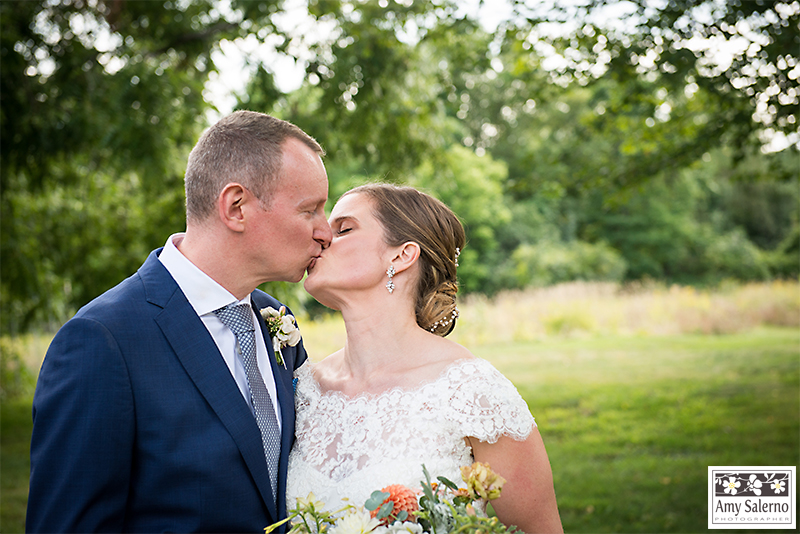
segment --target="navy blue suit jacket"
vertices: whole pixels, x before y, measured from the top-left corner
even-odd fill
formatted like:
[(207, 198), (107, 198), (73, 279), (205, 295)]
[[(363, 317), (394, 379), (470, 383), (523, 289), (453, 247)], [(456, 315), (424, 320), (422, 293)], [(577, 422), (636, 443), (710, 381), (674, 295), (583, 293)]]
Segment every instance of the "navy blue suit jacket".
[[(33, 404), (34, 423), (31, 450), (31, 476), (26, 529), (30, 532), (256, 532), (286, 516), (285, 490), (288, 456), (294, 437), (293, 370), (307, 359), (302, 343), (282, 350), (287, 369), (276, 364), (266, 324), (257, 315), (270, 357), (282, 416), (282, 437), (277, 500), (272, 494), (259, 428), (211, 336), (169, 273), (158, 259), (159, 250), (153, 251), (138, 272), (81, 309), (55, 336), (41, 368)], [(279, 308), (281, 303), (259, 290), (251, 295), (258, 309), (268, 306)]]

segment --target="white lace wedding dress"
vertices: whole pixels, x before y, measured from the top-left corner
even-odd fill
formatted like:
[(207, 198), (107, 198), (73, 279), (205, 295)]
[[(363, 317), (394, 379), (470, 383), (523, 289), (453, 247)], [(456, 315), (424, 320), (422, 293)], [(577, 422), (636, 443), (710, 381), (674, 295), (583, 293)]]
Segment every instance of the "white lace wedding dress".
[(530, 434), (535, 422), (526, 404), (510, 381), (484, 359), (461, 359), (451, 364), (434, 380), (411, 390), (393, 389), (378, 395), (360, 395), (351, 399), (336, 391), (322, 393), (312, 373), (313, 363), (309, 362), (296, 371), (296, 441), (289, 459), (287, 497), (289, 509), (293, 508), (298, 498), (306, 498), (310, 492), (330, 511), (341, 509), (345, 498), (347, 503), (362, 507), (372, 492), (392, 484), (402, 484), (417, 490), (424, 479), (422, 468), (423, 463), (432, 477), (444, 476), (463, 487), (460, 468), (473, 462), (471, 449), (464, 438), (470, 436), (493, 444), (503, 434), (522, 441)]

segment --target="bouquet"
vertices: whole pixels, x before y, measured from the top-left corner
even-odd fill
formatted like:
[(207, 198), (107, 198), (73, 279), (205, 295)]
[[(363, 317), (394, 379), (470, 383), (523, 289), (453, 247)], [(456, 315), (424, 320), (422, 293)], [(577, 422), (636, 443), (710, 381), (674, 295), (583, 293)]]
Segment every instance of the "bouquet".
[(479, 501), (487, 502), (499, 498), (505, 479), (492, 471), (488, 464), (476, 462), (469, 466), (461, 467), (461, 474), (467, 488), (460, 488), (447, 478), (440, 476), (433, 483), (426, 467), (422, 466), (425, 480), (421, 482), (422, 492), (415, 491), (402, 485), (391, 485), (373, 493), (362, 507), (347, 505), (334, 512), (324, 511), (324, 503), (317, 501), (312, 492), (306, 499), (298, 499), (297, 504), (286, 519), (264, 529), (268, 534), (284, 523), (291, 522), (290, 533), (305, 534), (424, 534), (442, 534), (474, 532), (489, 533), (515, 533), (516, 527), (507, 528), (495, 517), (488, 517), (474, 507), (474, 502)]

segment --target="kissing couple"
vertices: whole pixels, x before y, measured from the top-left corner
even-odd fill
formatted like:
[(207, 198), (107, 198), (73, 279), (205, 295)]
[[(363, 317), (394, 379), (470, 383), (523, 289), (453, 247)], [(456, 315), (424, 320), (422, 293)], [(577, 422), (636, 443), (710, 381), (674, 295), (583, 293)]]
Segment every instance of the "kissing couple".
[[(42, 364), (34, 397), (31, 472), (26, 528), (30, 532), (257, 532), (285, 518), (293, 503), (312, 492), (333, 511), (346, 502), (363, 503), (373, 490), (395, 483), (418, 489), (422, 464), (435, 474), (459, 481), (461, 466), (484, 461), (507, 480), (500, 498), (492, 503), (500, 522), (527, 532), (562, 532), (549, 461), (533, 416), (512, 383), (487, 362), (446, 337), (456, 325), (457, 259), (465, 244), (464, 229), (455, 214), (441, 202), (417, 189), (384, 184), (363, 185), (343, 194), (326, 220), (328, 181), (319, 144), (297, 126), (261, 113), (239, 110), (208, 128), (190, 154), (185, 173), (187, 231), (170, 235), (163, 247), (152, 252), (137, 272), (79, 310), (56, 334)], [(304, 288), (321, 303), (342, 313), (347, 332), (345, 347), (316, 363), (310, 361), (294, 330), (290, 310), (256, 287), (270, 281), (300, 282), (306, 274)], [(292, 335), (274, 339), (283, 324)]]

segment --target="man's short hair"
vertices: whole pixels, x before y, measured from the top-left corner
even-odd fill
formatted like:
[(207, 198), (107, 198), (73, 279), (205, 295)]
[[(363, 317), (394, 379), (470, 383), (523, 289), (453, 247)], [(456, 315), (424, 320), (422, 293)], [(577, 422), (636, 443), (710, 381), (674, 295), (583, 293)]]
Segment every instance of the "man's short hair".
[(231, 182), (239, 183), (253, 193), (266, 208), (268, 205), (282, 166), (282, 144), (290, 138), (298, 139), (321, 157), (325, 152), (315, 140), (293, 124), (266, 114), (250, 111), (238, 111), (225, 117), (206, 130), (190, 153), (185, 174), (185, 185), (187, 222), (203, 222), (215, 211), (217, 198), (224, 187)]

